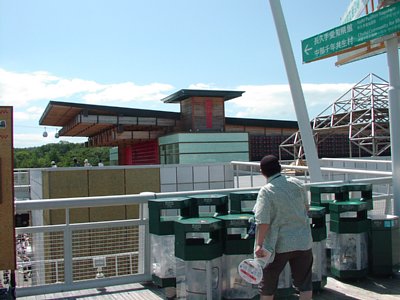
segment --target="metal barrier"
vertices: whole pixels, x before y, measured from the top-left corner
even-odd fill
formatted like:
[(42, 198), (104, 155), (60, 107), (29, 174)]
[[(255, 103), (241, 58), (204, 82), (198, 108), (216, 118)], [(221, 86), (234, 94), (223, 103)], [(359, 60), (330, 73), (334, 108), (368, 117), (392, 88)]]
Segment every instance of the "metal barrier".
[[(31, 212), (34, 226), (16, 228), (17, 244), (18, 267), (16, 279), (18, 296), (26, 296), (70, 290), (75, 290), (138, 282), (151, 281), (150, 256), (150, 237), (148, 227), (149, 222), (148, 218), (147, 201), (155, 197), (159, 198), (192, 195), (203, 193), (223, 193), (228, 194), (233, 191), (244, 190), (254, 190), (254, 188), (245, 188), (241, 189), (231, 189), (166, 193), (160, 193), (149, 195), (129, 195), (38, 200), (16, 201), (16, 212)], [(122, 205), (138, 205), (139, 213), (138, 219), (104, 221), (100, 222), (71, 223), (71, 212), (81, 209), (118, 206)], [(65, 224), (49, 225), (34, 225), (46, 218), (48, 210), (55, 210), (61, 214), (65, 214)]]
[[(137, 195), (127, 195), (21, 201), (16, 199), (16, 213), (30, 212), (34, 226), (16, 228), (17, 244), (17, 296), (26, 296), (72, 290), (76, 290), (147, 281), (151, 281), (150, 244), (150, 236), (148, 228), (147, 201), (155, 197), (160, 198), (187, 196), (208, 193), (228, 194), (235, 191), (255, 191), (266, 182), (259, 172), (259, 163), (233, 162), (236, 189), (205, 190)], [(393, 214), (391, 187), (392, 181), (390, 171), (385, 171), (321, 167), (326, 183), (342, 183), (355, 182), (372, 183), (374, 192), (374, 207), (384, 214)], [(87, 209), (135, 204), (138, 208), (138, 218), (131, 219), (81, 223), (72, 220), (71, 215), (80, 209)], [(305, 182), (307, 188), (310, 184), (306, 166), (283, 165), (283, 170), (299, 177)], [(49, 210), (54, 210), (65, 216), (65, 223), (54, 225), (45, 225), (39, 221), (45, 219)], [(26, 184), (23, 180), (17, 179), (16, 184)], [(22, 178), (27, 175), (17, 175)]]
[[(324, 181), (320, 184), (360, 183), (369, 183), (373, 184), (374, 211), (383, 214), (393, 214), (392, 174), (393, 173), (389, 170), (390, 162), (382, 160), (338, 159), (322, 159), (321, 162), (330, 167), (321, 167), (321, 171), (323, 175)], [(259, 187), (266, 182), (265, 178), (260, 174), (258, 162), (248, 162), (232, 161), (231, 163), (233, 166), (235, 187), (239, 188), (243, 186)], [(282, 165), (282, 172), (295, 176), (304, 181), (307, 190), (311, 184), (308, 173), (308, 166), (298, 166), (283, 162)], [(344, 166), (346, 165), (350, 168), (340, 167), (334, 167), (339, 162)], [(376, 168), (372, 168), (373, 164)]]

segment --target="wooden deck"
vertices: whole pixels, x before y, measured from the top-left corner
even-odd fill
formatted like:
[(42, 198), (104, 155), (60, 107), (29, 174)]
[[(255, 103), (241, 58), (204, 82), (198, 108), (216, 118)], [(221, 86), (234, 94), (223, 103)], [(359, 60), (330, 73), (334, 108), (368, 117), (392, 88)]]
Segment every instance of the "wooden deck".
[[(313, 299), (320, 300), (352, 300), (356, 299), (369, 300), (389, 300), (400, 299), (400, 275), (394, 277), (376, 278), (368, 277), (361, 280), (350, 282), (343, 282), (329, 277), (326, 285), (321, 292), (315, 293)], [(153, 300), (166, 299), (162, 289), (159, 289), (150, 284), (137, 284), (133, 284), (107, 287), (99, 289), (91, 289), (68, 292), (26, 297), (18, 297), (18, 299), (25, 300), (41, 300), (45, 299), (50, 300), (83, 300), (87, 299), (104, 300)], [(298, 299), (297, 294), (285, 299)]]

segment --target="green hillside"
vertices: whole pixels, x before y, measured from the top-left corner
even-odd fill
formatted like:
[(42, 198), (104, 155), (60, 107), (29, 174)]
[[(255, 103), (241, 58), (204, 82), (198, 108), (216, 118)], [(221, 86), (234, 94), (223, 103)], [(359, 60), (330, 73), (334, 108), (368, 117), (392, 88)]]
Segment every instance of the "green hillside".
[(14, 168), (35, 168), (50, 167), (52, 161), (55, 161), (58, 167), (69, 167), (73, 166), (73, 159), (76, 158), (81, 166), (83, 165), (84, 159), (88, 159), (91, 165), (97, 166), (100, 159), (103, 161), (104, 165), (109, 165), (109, 147), (87, 147), (83, 144), (72, 143), (61, 141), (58, 143), (49, 144), (37, 147), (25, 148), (18, 148), (14, 149)]

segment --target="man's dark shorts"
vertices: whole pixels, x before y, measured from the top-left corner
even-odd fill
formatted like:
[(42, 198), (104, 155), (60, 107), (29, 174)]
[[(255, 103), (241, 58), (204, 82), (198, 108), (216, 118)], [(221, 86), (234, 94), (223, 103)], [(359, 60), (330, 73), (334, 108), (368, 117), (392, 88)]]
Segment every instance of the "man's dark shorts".
[(287, 262), (290, 264), (292, 276), (294, 284), (300, 292), (305, 291), (312, 291), (312, 268), (313, 260), (312, 249), (303, 251), (296, 251), (281, 253), (276, 253), (274, 261), (265, 268), (263, 274), (263, 278), (259, 285), (259, 290), (261, 295), (273, 295), (277, 289), (279, 277)]

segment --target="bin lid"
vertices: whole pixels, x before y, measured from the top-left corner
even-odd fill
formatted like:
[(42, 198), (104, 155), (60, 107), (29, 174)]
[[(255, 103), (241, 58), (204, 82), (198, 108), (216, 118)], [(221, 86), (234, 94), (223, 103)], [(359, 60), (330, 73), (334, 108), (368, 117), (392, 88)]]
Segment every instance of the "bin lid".
[(310, 192), (313, 193), (337, 193), (346, 191), (346, 189), (343, 185), (335, 184), (320, 184), (316, 185), (311, 185), (310, 188)]
[(172, 197), (170, 198), (166, 198), (152, 199), (148, 201), (149, 209), (178, 209), (182, 208), (189, 207), (191, 203), (190, 202), (191, 199), (187, 197)]
[(202, 194), (198, 195), (193, 195), (189, 197), (196, 200), (198, 205), (212, 205), (227, 204), (228, 200), (228, 196), (223, 194)]
[(258, 195), (259, 190), (256, 190), (252, 191), (245, 191), (231, 192), (229, 195), (230, 199), (236, 201), (243, 201), (256, 200)]
[(220, 229), (222, 228), (222, 221), (215, 218), (210, 218), (204, 217), (206, 218), (189, 218), (177, 220), (175, 222), (175, 228), (176, 226), (181, 227), (182, 225), (186, 232), (208, 232)]
[(348, 183), (343, 186), (345, 187), (347, 191), (372, 191), (372, 184), (368, 183)]
[(308, 217), (313, 218), (320, 218), (324, 216), (325, 216), (326, 212), (326, 208), (321, 206), (310, 206), (309, 210), (308, 211)]
[(333, 202), (329, 204), (329, 208), (331, 213), (334, 212), (339, 212), (337, 213), (346, 212), (351, 212), (349, 211), (355, 212), (359, 211), (368, 210), (368, 203), (363, 201), (364, 202), (358, 201), (342, 201), (338, 202)]
[(251, 214), (229, 214), (225, 215), (221, 215), (214, 218), (222, 220), (225, 226), (225, 227), (229, 228), (236, 227), (246, 227), (250, 225), (249, 223), (249, 219), (255, 217)]

